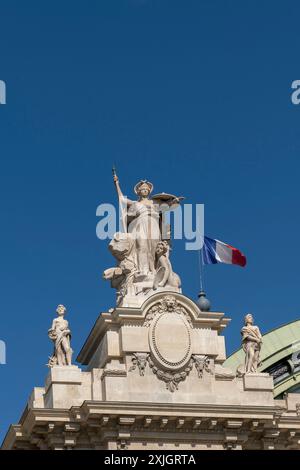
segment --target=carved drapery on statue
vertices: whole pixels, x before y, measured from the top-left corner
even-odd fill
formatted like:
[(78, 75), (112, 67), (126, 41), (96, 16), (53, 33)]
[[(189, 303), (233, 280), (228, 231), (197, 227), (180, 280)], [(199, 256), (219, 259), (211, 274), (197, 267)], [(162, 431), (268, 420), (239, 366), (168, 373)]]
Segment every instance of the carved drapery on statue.
[(137, 296), (141, 299), (152, 292), (161, 290), (181, 292), (181, 282), (179, 276), (173, 271), (170, 259), (170, 228), (163, 223), (163, 212), (174, 209), (180, 202), (181, 198), (163, 193), (149, 198), (154, 186), (145, 179), (136, 184), (134, 190), (138, 197), (138, 201), (133, 201), (124, 197), (120, 189), (118, 177), (114, 174), (114, 179), (122, 212), (123, 231), (116, 233), (108, 248), (117, 261), (117, 266), (104, 271), (103, 278), (111, 281), (111, 286), (117, 290), (117, 305), (129, 306), (137, 303)]
[(242, 343), (243, 349), (245, 353), (245, 373), (256, 373), (258, 368), (260, 356), (260, 352), (262, 344), (262, 336), (258, 327), (253, 325), (253, 318), (251, 314), (245, 315), (245, 325), (241, 331), (242, 339)]

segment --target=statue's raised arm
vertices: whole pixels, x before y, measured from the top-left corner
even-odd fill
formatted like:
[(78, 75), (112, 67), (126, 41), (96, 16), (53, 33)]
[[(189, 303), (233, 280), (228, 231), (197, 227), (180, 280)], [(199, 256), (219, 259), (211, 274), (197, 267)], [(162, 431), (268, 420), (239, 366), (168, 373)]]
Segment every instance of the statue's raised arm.
[(113, 181), (114, 181), (117, 192), (118, 198), (120, 203), (124, 205), (125, 204), (128, 206), (132, 205), (134, 203), (126, 197), (123, 194), (120, 187), (119, 179), (116, 173), (115, 169), (113, 169)]

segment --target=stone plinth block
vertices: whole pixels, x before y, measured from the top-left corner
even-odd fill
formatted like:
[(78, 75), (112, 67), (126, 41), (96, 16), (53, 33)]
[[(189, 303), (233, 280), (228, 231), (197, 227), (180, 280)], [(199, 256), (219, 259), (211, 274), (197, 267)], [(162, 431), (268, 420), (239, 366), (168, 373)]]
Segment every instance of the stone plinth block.
[(274, 386), (273, 385), (273, 377), (268, 374), (264, 373), (251, 373), (243, 375), (243, 379), (244, 389), (245, 391), (249, 390), (253, 390), (272, 391)]
[(80, 405), (83, 400), (81, 396), (81, 385), (83, 381), (81, 368), (80, 370), (78, 366), (53, 366), (50, 370), (46, 380), (45, 389), (45, 395), (44, 399), (46, 408), (68, 408), (75, 405)]
[(50, 385), (56, 383), (66, 383), (81, 384), (82, 380), (81, 379), (81, 370), (78, 366), (72, 365), (74, 366), (55, 366), (51, 368), (47, 377), (45, 387), (46, 393)]

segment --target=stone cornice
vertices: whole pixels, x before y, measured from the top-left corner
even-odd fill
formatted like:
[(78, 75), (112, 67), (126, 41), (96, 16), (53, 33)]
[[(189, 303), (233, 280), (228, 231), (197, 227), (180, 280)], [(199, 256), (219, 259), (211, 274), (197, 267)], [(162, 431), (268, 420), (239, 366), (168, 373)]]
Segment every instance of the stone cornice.
[(232, 438), (241, 443), (246, 441), (251, 434), (253, 440), (257, 431), (265, 439), (280, 439), (282, 443), (286, 437), (292, 447), (299, 438), (300, 426), (300, 417), (295, 414), (288, 414), (282, 415), (284, 408), (280, 406), (249, 406), (243, 407), (231, 405), (202, 405), (182, 404), (170, 405), (159, 403), (148, 404), (140, 403), (86, 401), (79, 407), (73, 407), (69, 410), (63, 409), (28, 409), (21, 424), (11, 426), (3, 442), (2, 449), (11, 449), (16, 445), (21, 448), (28, 448), (35, 445), (50, 448), (56, 446), (64, 448), (67, 442), (76, 447), (76, 440), (81, 431), (90, 435), (94, 445), (101, 446), (101, 441), (114, 436), (122, 429), (126, 429), (130, 437), (149, 439), (153, 439), (157, 432), (163, 432), (166, 439), (180, 438), (184, 440), (195, 439), (200, 442), (227, 442), (227, 438)]

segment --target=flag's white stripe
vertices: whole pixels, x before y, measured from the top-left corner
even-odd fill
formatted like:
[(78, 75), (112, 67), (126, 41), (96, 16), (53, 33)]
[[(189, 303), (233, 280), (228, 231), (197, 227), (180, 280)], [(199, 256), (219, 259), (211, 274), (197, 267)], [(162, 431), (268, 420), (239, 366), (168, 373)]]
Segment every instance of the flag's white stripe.
[(232, 252), (231, 248), (227, 246), (227, 245), (216, 240), (216, 258), (218, 262), (224, 262), (222, 263), (232, 264)]

